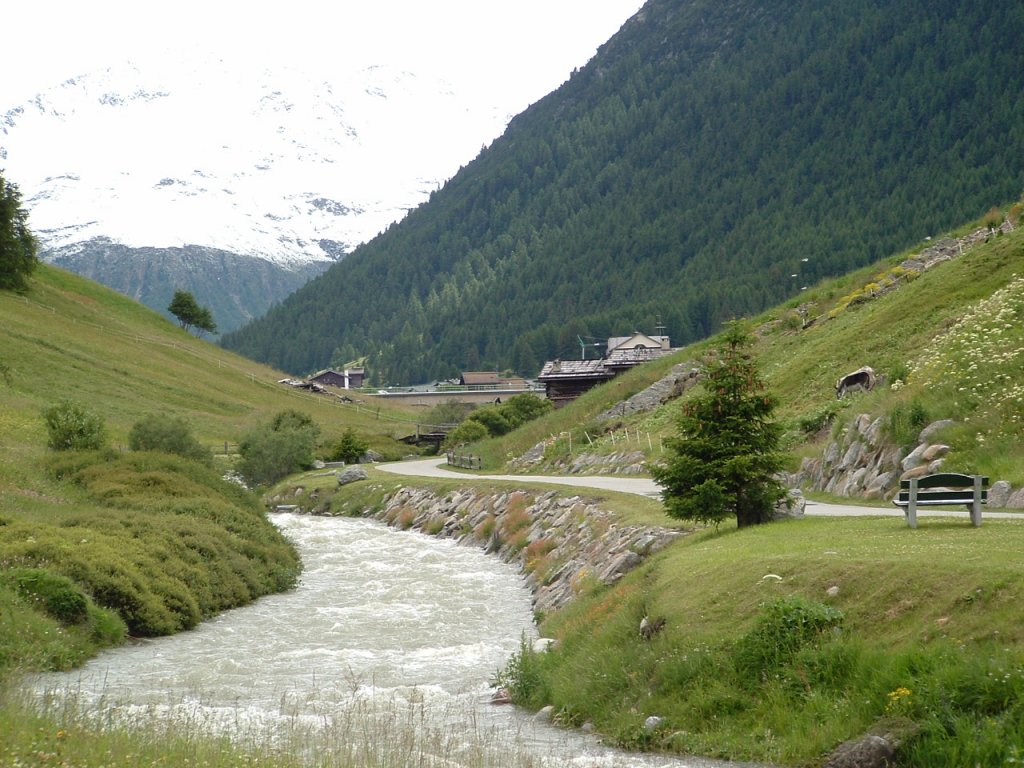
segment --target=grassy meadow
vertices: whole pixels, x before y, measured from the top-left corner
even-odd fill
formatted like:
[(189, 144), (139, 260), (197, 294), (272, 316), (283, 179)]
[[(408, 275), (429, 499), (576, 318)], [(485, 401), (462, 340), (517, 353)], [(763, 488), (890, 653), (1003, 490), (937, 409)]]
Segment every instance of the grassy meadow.
[[(298, 765), (306, 733), (281, 752), (148, 725), (128, 732), (61, 709), (31, 712), (17, 694), (17, 676), (36, 669), (66, 669), (126, 637), (177, 632), (225, 609), (292, 585), (301, 569), (293, 550), (266, 519), (260, 499), (221, 479), (242, 434), (288, 408), (308, 414), (320, 428), (323, 447), (351, 428), (389, 459), (409, 451), (395, 439), (412, 431), (418, 413), (371, 402), (355, 407), (279, 385), (282, 374), (197, 339), (127, 298), (58, 269), (40, 266), (26, 295), (0, 293), (0, 541), (0, 765)], [(586, 588), (571, 607), (543, 619), (542, 632), (559, 640), (554, 651), (540, 657), (524, 650), (497, 674), (526, 706), (554, 705), (557, 719), (570, 726), (589, 722), (621, 746), (816, 766), (836, 743), (873, 729), (901, 736), (900, 765), (1009, 765), (1024, 759), (1024, 593), (1020, 576), (1024, 521), (987, 519), (978, 530), (961, 521), (925, 519), (912, 531), (898, 518), (804, 519), (748, 529), (694, 530), (611, 588)], [(890, 441), (909, 444), (921, 419), (952, 418), (950, 467), (1024, 485), (1021, 371), (1024, 345), (1024, 235), (1016, 229), (914, 278), (897, 267), (913, 250), (846, 277), (811, 287), (796, 299), (755, 319), (758, 358), (769, 387), (779, 397), (793, 468), (858, 412), (884, 417)], [(697, 364), (713, 342), (704, 342), (624, 375), (501, 439), (473, 445), (491, 471), (544, 440), (549, 461), (580, 452), (638, 451), (656, 460), (664, 437), (674, 434), (675, 404), (600, 424), (595, 416), (655, 382), (679, 361)], [(152, 412), (180, 416), (215, 455), (213, 469), (165, 456), (124, 451), (131, 425)], [(64, 455), (47, 450), (42, 410), (65, 397), (81, 403), (104, 418), (110, 440), (106, 450)], [(371, 481), (320, 496), (331, 512), (360, 514), (402, 479), (371, 470)], [(656, 501), (607, 494), (607, 505), (626, 522), (677, 526)], [(838, 403), (832, 387), (837, 377), (863, 364), (887, 376), (887, 385)], [(327, 765), (392, 765), (393, 755), (344, 752), (337, 732)], [(647, 642), (637, 631), (644, 615), (664, 620), (663, 629)], [(440, 491), (474, 481), (468, 472), (465, 481), (423, 480)], [(470, 765), (501, 765), (501, 755), (482, 755)], [(324, 480), (303, 478), (285, 482), (311, 490)], [(395, 754), (417, 754), (402, 735)], [(649, 716), (662, 718), (653, 730), (643, 726)], [(366, 724), (371, 743), (385, 737)]]
[[(504, 673), (518, 700), (529, 706), (554, 705), (559, 720), (576, 726), (588, 721), (622, 746), (796, 765), (817, 765), (839, 743), (867, 732), (897, 733), (903, 742), (899, 765), (957, 766), (1010, 764), (1024, 749), (1024, 599), (1019, 554), (1024, 543), (1024, 521), (992, 521), (975, 530), (965, 523), (930, 519), (914, 532), (898, 518), (817, 519), (738, 530), (703, 531), (686, 538), (653, 558), (613, 588), (594, 591), (542, 624), (542, 633), (557, 639), (555, 649), (539, 657), (524, 649)], [(664, 628), (649, 641), (641, 639), (639, 625), (643, 616), (665, 620)], [(662, 719), (654, 731), (644, 726), (651, 715)]]

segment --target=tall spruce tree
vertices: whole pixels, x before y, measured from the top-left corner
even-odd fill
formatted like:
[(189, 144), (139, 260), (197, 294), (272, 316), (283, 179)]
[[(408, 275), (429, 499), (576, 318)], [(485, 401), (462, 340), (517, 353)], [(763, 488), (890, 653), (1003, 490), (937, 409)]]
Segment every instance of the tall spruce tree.
[(655, 480), (663, 487), (662, 496), (670, 516), (717, 524), (728, 517), (735, 516), (739, 527), (768, 522), (786, 491), (775, 477), (784, 464), (780, 448), (782, 427), (772, 419), (777, 400), (766, 389), (749, 350), (754, 340), (740, 323), (729, 323), (717, 353), (706, 362), (702, 393), (684, 403), (677, 420), (678, 436), (665, 441), (670, 455), (663, 464), (652, 469)]
[(27, 287), (27, 278), (37, 265), (37, 242), (27, 223), (28, 214), (21, 204), (20, 191), (16, 185), (7, 181), (0, 174), (0, 289), (9, 289), (23, 292)]

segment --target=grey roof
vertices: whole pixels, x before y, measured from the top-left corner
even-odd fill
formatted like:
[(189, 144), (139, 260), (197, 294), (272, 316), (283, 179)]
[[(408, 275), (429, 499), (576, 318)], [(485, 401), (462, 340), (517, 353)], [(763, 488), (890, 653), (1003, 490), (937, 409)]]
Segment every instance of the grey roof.
[(539, 381), (563, 378), (609, 378), (614, 374), (606, 368), (604, 359), (594, 360), (558, 360), (546, 362), (538, 378)]

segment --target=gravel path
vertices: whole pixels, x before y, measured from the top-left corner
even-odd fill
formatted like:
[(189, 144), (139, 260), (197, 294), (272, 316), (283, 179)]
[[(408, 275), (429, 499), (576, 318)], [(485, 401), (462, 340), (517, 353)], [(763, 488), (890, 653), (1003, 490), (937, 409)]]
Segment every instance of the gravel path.
[[(660, 499), (660, 487), (650, 478), (610, 476), (581, 476), (509, 475), (468, 473), (455, 471), (449, 468), (443, 459), (433, 458), (381, 464), (376, 466), (383, 471), (398, 475), (441, 478), (481, 479), (565, 485), (581, 488), (585, 487), (629, 493)], [(903, 511), (895, 507), (891, 508), (828, 503), (808, 500), (805, 512), (809, 516), (870, 516), (903, 517)], [(924, 509), (918, 508), (918, 517), (957, 517), (969, 519), (968, 511)], [(982, 518), (995, 518), (1024, 520), (1024, 514), (984, 510)]]

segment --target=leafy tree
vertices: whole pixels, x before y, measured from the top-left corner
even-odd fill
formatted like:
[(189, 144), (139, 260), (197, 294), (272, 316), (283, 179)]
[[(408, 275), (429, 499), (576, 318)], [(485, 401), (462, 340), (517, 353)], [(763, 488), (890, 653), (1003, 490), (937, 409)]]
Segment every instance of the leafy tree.
[(196, 315), (194, 322), (194, 326), (201, 334), (203, 332), (216, 333), (217, 327), (211, 312), (208, 307), (200, 307)]
[(651, 468), (654, 479), (663, 487), (662, 496), (670, 515), (677, 518), (719, 523), (728, 516), (735, 516), (739, 527), (768, 522), (776, 505), (786, 494), (776, 476), (784, 464), (780, 448), (781, 426), (771, 419), (777, 401), (766, 390), (749, 351), (752, 339), (741, 324), (730, 323), (715, 357), (707, 362), (702, 392), (684, 403), (677, 420), (678, 437), (666, 439), (669, 457), (663, 465)]
[(269, 485), (292, 473), (311, 467), (314, 459), (313, 454), (319, 434), (319, 429), (309, 416), (294, 410), (286, 410), (277, 414), (269, 425), (259, 426), (247, 433), (240, 442), (239, 451), (241, 459), (238, 469), (247, 480), (257, 486)]
[(106, 441), (105, 425), (102, 418), (78, 403), (66, 399), (43, 410), (43, 414), (48, 434), (48, 447), (56, 451), (75, 450), (93, 450), (102, 448)]
[(508, 433), (513, 427), (497, 406), (489, 405), (478, 409), (468, 416), (466, 421), (470, 422), (474, 421), (479, 423), (484, 426), (489, 436), (497, 437)]
[(160, 451), (177, 455), (197, 461), (206, 465), (212, 464), (212, 456), (210, 450), (200, 444), (193, 434), (184, 419), (161, 414), (149, 414), (133, 426), (128, 437), (129, 448), (134, 451)]
[(478, 421), (470, 419), (466, 419), (448, 435), (444, 442), (444, 447), (451, 448), (459, 445), (473, 443), (485, 439), (489, 436), (488, 430), (483, 424)]
[(540, 417), (554, 408), (553, 402), (528, 392), (510, 398), (499, 406), (499, 410), (513, 429), (527, 422)]
[(0, 289), (23, 291), (27, 288), (26, 278), (37, 266), (37, 243), (27, 224), (27, 212), (21, 206), (21, 195), (16, 185), (7, 181), (0, 174)]
[(194, 327), (199, 331), (216, 332), (216, 325), (209, 309), (198, 305), (193, 295), (189, 292), (180, 289), (175, 291), (174, 295), (167, 309), (179, 322), (180, 327), (188, 331)]
[(331, 460), (338, 461), (343, 461), (348, 464), (357, 463), (362, 455), (366, 452), (369, 447), (368, 443), (357, 435), (351, 428), (345, 430), (342, 436), (335, 445), (330, 455)]

